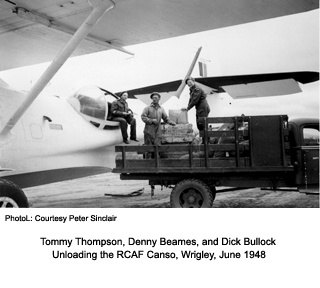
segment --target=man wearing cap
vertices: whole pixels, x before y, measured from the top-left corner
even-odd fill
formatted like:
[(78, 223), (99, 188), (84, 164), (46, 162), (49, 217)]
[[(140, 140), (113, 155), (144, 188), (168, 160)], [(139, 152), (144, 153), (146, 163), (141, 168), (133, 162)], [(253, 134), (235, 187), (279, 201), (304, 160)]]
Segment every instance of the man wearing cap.
[(203, 90), (195, 84), (195, 79), (191, 77), (188, 77), (185, 81), (185, 83), (189, 86), (190, 90), (190, 97), (189, 102), (187, 108), (183, 108), (180, 110), (184, 111), (188, 111), (195, 106), (196, 110), (196, 116), (197, 126), (198, 130), (204, 130), (204, 127), (203, 122), (201, 118), (204, 117), (208, 117), (210, 110), (210, 108), (206, 99), (207, 96)]
[(130, 139), (137, 142), (139, 141), (136, 138), (136, 120), (133, 115), (133, 111), (132, 110), (128, 108), (128, 104), (126, 101), (128, 97), (128, 93), (123, 91), (120, 95), (120, 99), (113, 102), (111, 106), (111, 113), (112, 117), (111, 120), (119, 122), (123, 139), (124, 144), (129, 144), (127, 129), (129, 123), (130, 125)]
[(163, 108), (159, 105), (159, 101), (162, 96), (157, 92), (153, 92), (150, 96), (152, 102), (149, 106), (145, 107), (143, 111), (141, 116), (142, 120), (145, 124), (144, 133), (144, 145), (161, 145), (161, 137), (162, 133), (161, 128), (161, 118), (165, 122), (171, 125), (176, 125), (175, 122), (171, 121)]

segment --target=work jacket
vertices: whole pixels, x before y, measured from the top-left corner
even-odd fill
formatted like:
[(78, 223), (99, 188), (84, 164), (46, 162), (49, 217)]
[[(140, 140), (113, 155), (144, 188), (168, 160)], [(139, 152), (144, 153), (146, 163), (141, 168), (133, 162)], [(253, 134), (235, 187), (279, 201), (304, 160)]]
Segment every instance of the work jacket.
[(111, 106), (111, 113), (112, 117), (125, 117), (124, 112), (129, 112), (133, 114), (132, 110), (128, 108), (128, 103), (126, 101), (119, 99), (114, 101)]
[[(164, 122), (169, 123), (173, 123), (169, 118), (167, 114), (163, 108), (159, 105), (156, 105), (152, 103), (149, 106), (145, 107), (142, 113), (141, 118), (142, 120), (145, 124), (144, 133), (144, 137), (145, 145), (160, 145), (161, 143), (161, 137), (162, 133), (161, 128), (161, 118)], [(151, 121), (155, 119), (157, 120), (157, 124), (155, 124)]]
[(210, 111), (210, 108), (206, 99), (207, 96), (206, 95), (204, 91), (199, 87), (195, 85), (194, 86), (190, 88), (190, 97), (189, 102), (187, 108), (187, 110), (189, 110), (195, 106), (196, 110), (196, 115), (200, 117), (207, 117)]

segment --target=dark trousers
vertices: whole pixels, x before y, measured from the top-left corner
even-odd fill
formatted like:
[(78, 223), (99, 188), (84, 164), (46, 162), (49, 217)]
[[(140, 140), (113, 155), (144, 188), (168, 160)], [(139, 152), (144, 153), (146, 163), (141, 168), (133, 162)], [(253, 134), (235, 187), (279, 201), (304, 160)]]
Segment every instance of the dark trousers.
[(128, 138), (127, 127), (128, 129), (128, 124), (130, 124), (130, 139), (135, 140), (136, 140), (136, 119), (131, 115), (127, 115), (129, 116), (121, 117), (116, 117), (112, 118), (112, 121), (116, 121), (120, 123), (120, 127), (122, 134), (123, 139), (125, 142)]
[(203, 131), (205, 127), (204, 126), (204, 117), (208, 117), (209, 112), (201, 112), (203, 113), (196, 114), (196, 121), (197, 127), (199, 131)]
[(200, 106), (196, 107), (196, 117), (197, 127), (199, 131), (203, 131), (204, 129), (204, 121), (203, 117), (208, 117), (208, 116), (210, 112), (210, 108), (206, 100), (202, 102)]

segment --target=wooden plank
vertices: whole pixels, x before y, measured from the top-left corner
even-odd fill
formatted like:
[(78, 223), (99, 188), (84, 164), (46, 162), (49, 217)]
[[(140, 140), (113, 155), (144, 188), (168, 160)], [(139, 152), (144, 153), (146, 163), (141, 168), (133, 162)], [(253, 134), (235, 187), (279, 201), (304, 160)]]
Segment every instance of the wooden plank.
[(208, 126), (207, 122), (208, 118), (204, 118), (204, 127), (205, 127), (203, 139), (204, 141), (204, 145), (205, 161), (205, 167), (209, 167), (209, 162), (208, 157), (209, 159), (208, 152)]
[[(180, 167), (187, 170), (190, 168), (190, 164), (189, 159), (172, 159), (168, 158), (164, 159), (159, 158), (158, 161), (158, 167), (170, 169)], [(155, 159), (126, 159), (126, 168), (137, 168), (137, 169), (145, 167), (146, 168), (157, 168), (156, 164)], [(210, 167), (236, 167), (236, 158), (213, 158), (208, 160), (208, 165), (210, 162)], [(205, 158), (193, 158), (193, 167), (206, 167)], [(121, 168), (122, 160), (116, 160), (116, 168)], [(245, 166), (246, 161), (243, 157), (241, 160), (242, 165)]]
[[(235, 151), (235, 144), (211, 144), (209, 145), (208, 146), (208, 151)], [(246, 146), (249, 146), (244, 144), (239, 143), (239, 151), (242, 151), (250, 149)], [(203, 145), (199, 148), (200, 151), (204, 151), (204, 147), (202, 147)]]
[[(230, 130), (226, 131), (206, 131), (207, 138), (208, 137), (220, 137), (225, 136), (230, 137), (234, 136), (235, 133), (234, 130), (230, 131)], [(200, 131), (200, 136), (203, 137), (204, 137), (205, 131)]]
[(138, 174), (142, 175), (145, 174), (147, 180), (148, 174), (161, 174), (161, 177), (166, 177), (166, 175), (171, 175), (174, 173), (180, 173), (187, 174), (185, 173), (198, 174), (196, 173), (203, 174), (210, 174), (215, 173), (219, 174), (228, 173), (263, 173), (268, 172), (273, 173), (282, 172), (294, 172), (294, 166), (288, 166), (284, 167), (284, 166), (250, 167), (212, 167), (208, 168), (204, 167), (195, 167), (192, 169), (188, 167), (181, 168), (177, 167), (168, 168), (164, 167), (157, 168), (153, 167), (147, 167), (143, 166), (138, 169), (136, 168), (128, 168), (124, 169), (114, 168), (112, 172), (117, 173), (127, 173)]
[(249, 139), (249, 146), (250, 162), (250, 166), (252, 167), (254, 162), (253, 159), (253, 155), (252, 142), (253, 144), (252, 137), (252, 131), (253, 133), (251, 117), (249, 117), (248, 122)]
[[(208, 144), (207, 147), (209, 152), (212, 151), (235, 151), (235, 144)], [(186, 152), (186, 155), (189, 151), (189, 145), (183, 146), (167, 146), (161, 145), (163, 146), (159, 146), (159, 152)], [(193, 152), (196, 152), (205, 151), (205, 146), (203, 145), (190, 145), (193, 146)], [(248, 145), (240, 143), (239, 144), (239, 149), (240, 151), (249, 150)]]
[[(128, 146), (115, 146), (115, 151), (118, 152), (123, 152), (123, 148), (125, 152), (134, 152), (141, 153), (150, 152), (154, 152), (154, 146), (150, 145), (143, 145), (135, 146), (132, 145)], [(184, 145), (162, 145), (158, 146), (158, 151), (161, 152), (184, 152), (189, 153), (189, 148), (190, 144), (186, 144)], [(233, 144), (209, 144), (208, 147), (208, 151), (234, 151), (235, 149), (235, 145)], [(193, 152), (204, 151), (204, 145), (192, 145), (193, 147)], [(248, 149), (247, 147), (248, 145), (243, 144), (239, 143), (239, 149), (240, 151)]]
[(159, 151), (158, 147), (160, 147), (156, 145), (155, 147), (154, 145), (154, 149), (155, 161), (155, 166), (158, 167), (159, 167)]
[(163, 145), (159, 146), (159, 152), (185, 152), (187, 154), (189, 151), (189, 144), (185, 145)]
[(122, 167), (125, 168), (126, 168), (126, 157), (125, 150), (125, 146), (122, 146), (122, 150), (121, 148), (122, 152)]
[[(200, 167), (209, 168), (205, 166), (208, 164), (209, 167), (234, 167), (236, 162), (235, 158), (231, 158), (211, 159), (207, 159), (208, 161), (206, 164), (205, 158), (193, 158), (193, 167)], [(161, 159), (160, 164), (161, 167), (179, 167), (188, 169), (189, 163), (189, 159)], [(244, 159), (243, 162), (244, 164)]]
[(194, 167), (194, 163), (193, 158), (194, 160), (193, 155), (193, 145), (189, 145), (189, 164), (192, 169)]
[[(251, 117), (256, 117), (254, 118), (261, 117), (265, 117), (263, 116), (245, 116), (241, 117), (208, 117), (207, 120), (207, 124), (216, 123), (234, 123), (235, 118), (237, 118), (239, 122), (248, 122)], [(280, 115), (283, 119), (287, 121), (288, 120), (288, 116), (286, 115)]]
[(129, 169), (134, 171), (138, 173), (141, 169), (139, 168), (145, 168), (150, 167), (148, 168), (154, 167), (155, 169), (155, 163), (154, 159), (127, 159), (126, 164), (126, 168), (124, 169), (124, 168), (122, 169), (122, 160), (116, 160), (116, 168), (120, 169), (119, 170), (125, 170)]
[(235, 143), (236, 159), (236, 166), (239, 167), (240, 165), (240, 160), (239, 156), (240, 158), (239, 145), (239, 135), (238, 124), (237, 117), (235, 117), (235, 123), (234, 121), (235, 128), (234, 126), (235, 138)]
[[(154, 152), (154, 146), (152, 145), (141, 145), (137, 146), (132, 145), (128, 146), (115, 146), (115, 152), (122, 152), (122, 147), (126, 147), (124, 148), (126, 152), (134, 152), (141, 153), (150, 152)], [(184, 151), (187, 153), (189, 150), (188, 146), (190, 145), (186, 143), (187, 144), (177, 145), (160, 145), (158, 148), (160, 153), (161, 152), (173, 152)]]
[(143, 152), (141, 153), (149, 152), (153, 152), (154, 150), (154, 146), (152, 145), (136, 145), (138, 146), (132, 145), (127, 146), (121, 145), (123, 146), (115, 146), (115, 152), (122, 152), (122, 147), (126, 147), (124, 148), (126, 152)]
[(209, 118), (205, 118), (207, 119), (207, 123), (209, 124), (216, 123), (233, 123), (234, 121), (234, 117), (207, 117)]

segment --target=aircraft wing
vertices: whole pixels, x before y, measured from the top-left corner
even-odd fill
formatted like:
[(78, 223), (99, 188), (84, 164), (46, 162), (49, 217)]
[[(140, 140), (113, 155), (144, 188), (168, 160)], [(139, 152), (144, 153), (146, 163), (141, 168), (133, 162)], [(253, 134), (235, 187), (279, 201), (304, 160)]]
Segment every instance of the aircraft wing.
[[(226, 92), (235, 99), (240, 98), (276, 96), (298, 93), (302, 91), (298, 83), (305, 84), (314, 82), (319, 80), (319, 72), (312, 72), (304, 71), (302, 72), (273, 73), (265, 74), (242, 75), (214, 77), (207, 77), (195, 78), (197, 85), (204, 89), (207, 94), (214, 93), (221, 93)], [(156, 91), (163, 95), (164, 94), (174, 95), (180, 85), (182, 80), (178, 80), (176, 81), (168, 82), (164, 83), (132, 90), (128, 90), (129, 98), (140, 98), (140, 95), (144, 96)]]
[(314, 82), (319, 80), (319, 72), (290, 72), (288, 73), (279, 73), (261, 74), (251, 75), (229, 76), (218, 77), (196, 78), (196, 82), (208, 93), (213, 92), (220, 93), (227, 92), (233, 99), (259, 97), (287, 95), (302, 92), (299, 83), (304, 84)]
[[(124, 47), (132, 45), (225, 27), (304, 12), (319, 8), (319, 2), (312, 0), (284, 0), (280, 1), (268, 0), (261, 1), (253, 0), (227, 0), (221, 1), (203, 0), (199, 1), (189, 0), (114, 0), (116, 6), (104, 16), (73, 54), (73, 56), (86, 54), (109, 49), (115, 49), (129, 53)], [(1, 57), (0, 66), (0, 71), (54, 60), (57, 54), (65, 45), (72, 35), (86, 18), (90, 12), (90, 5), (85, 0), (45, 0), (41, 1), (27, 0), (2, 0), (0, 4), (0, 53)]]

